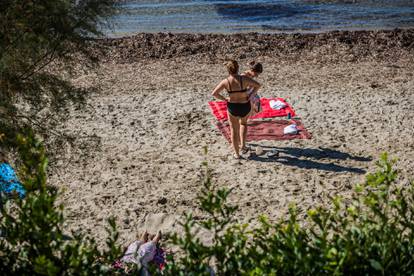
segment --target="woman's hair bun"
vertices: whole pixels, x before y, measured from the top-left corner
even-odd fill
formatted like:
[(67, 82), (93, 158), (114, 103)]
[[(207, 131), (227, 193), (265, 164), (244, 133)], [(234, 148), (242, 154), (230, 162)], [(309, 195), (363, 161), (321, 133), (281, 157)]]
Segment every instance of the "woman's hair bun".
[(230, 59), (228, 60), (224, 63), (224, 65), (227, 69), (230, 75), (231, 74), (237, 74), (239, 69), (239, 65), (238, 65), (237, 61)]

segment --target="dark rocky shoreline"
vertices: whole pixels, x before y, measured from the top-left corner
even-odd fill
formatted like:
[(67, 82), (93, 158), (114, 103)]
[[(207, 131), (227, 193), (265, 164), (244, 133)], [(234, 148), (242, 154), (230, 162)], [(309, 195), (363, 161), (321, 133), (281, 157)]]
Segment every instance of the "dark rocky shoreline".
[(181, 57), (197, 58), (205, 62), (228, 58), (243, 59), (264, 56), (293, 59), (313, 59), (317, 57), (323, 60), (354, 61), (369, 59), (396, 59), (403, 58), (414, 53), (414, 28), (408, 29), (381, 30), (375, 31), (334, 31), (325, 33), (309, 34), (266, 34), (254, 33), (232, 34), (202, 34), (140, 33), (130, 37), (114, 38), (107, 38), (96, 40), (100, 50), (98, 55), (105, 61), (120, 63), (129, 63), (144, 59), (171, 59)]

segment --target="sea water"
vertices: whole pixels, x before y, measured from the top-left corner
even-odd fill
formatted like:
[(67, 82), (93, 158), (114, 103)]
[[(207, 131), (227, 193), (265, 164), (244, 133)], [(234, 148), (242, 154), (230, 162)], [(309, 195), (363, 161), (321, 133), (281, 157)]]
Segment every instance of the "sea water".
[(118, 4), (118, 13), (112, 17), (113, 28), (103, 30), (109, 36), (121, 36), (141, 32), (205, 33), (272, 32), (317, 32), (335, 30), (384, 29), (414, 27), (414, 0), (297, 0), (253, 1), (249, 0), (231, 1), (204, 1), (200, 0), (190, 1), (154, 0), (156, 1), (144, 0), (140, 1), (123, 1)]

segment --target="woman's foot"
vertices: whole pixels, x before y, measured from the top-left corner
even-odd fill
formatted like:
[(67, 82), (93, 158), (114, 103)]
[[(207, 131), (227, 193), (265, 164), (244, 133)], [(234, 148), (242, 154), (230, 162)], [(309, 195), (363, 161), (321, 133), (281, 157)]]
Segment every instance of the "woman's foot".
[(239, 155), (235, 153), (233, 153), (232, 157), (233, 155), (233, 159), (237, 160), (241, 159), (240, 155)]
[(160, 229), (152, 240), (153, 242), (158, 243), (162, 237), (162, 234)]
[(141, 241), (146, 242), (148, 241), (149, 232), (148, 234), (147, 230), (144, 231), (146, 232), (143, 232), (140, 238)]

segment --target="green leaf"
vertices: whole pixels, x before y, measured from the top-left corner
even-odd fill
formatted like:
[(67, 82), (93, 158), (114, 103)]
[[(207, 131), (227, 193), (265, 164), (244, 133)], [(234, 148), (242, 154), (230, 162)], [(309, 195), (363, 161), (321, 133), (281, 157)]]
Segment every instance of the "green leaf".
[(383, 269), (383, 268), (379, 262), (373, 259), (370, 259), (369, 261), (372, 268), (373, 268), (378, 271), (382, 271)]

